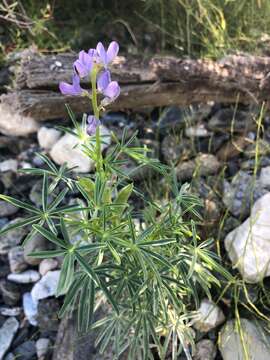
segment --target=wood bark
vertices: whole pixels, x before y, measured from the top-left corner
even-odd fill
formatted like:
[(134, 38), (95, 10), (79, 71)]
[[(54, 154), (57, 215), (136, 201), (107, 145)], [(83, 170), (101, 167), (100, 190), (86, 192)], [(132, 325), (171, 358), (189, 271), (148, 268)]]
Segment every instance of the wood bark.
[[(130, 58), (118, 57), (112, 65), (112, 77), (120, 82), (121, 88), (121, 95), (109, 108), (113, 110), (136, 109), (146, 107), (173, 105), (185, 106), (196, 103), (204, 103), (208, 101), (227, 103), (258, 103), (270, 100), (270, 58), (266, 57), (242, 56), (229, 56), (217, 62), (206, 60), (179, 59), (172, 57), (155, 57), (148, 59), (139, 56)], [(64, 117), (66, 116), (65, 103), (69, 104), (75, 112), (86, 112), (91, 110), (89, 102), (85, 97), (67, 97), (60, 94), (57, 87), (60, 81), (70, 81), (72, 73), (72, 65), (76, 57), (76, 54), (41, 55), (34, 52), (29, 52), (24, 55), (16, 69), (13, 82), (13, 90), (1, 96), (1, 101), (5, 108), (22, 116), (27, 116), (39, 121)], [(83, 81), (83, 85), (85, 88), (87, 83)]]

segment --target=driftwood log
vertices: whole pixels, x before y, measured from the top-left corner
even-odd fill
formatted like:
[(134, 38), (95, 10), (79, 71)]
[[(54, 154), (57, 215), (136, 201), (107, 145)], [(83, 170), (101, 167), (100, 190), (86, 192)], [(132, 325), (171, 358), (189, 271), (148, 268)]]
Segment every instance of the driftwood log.
[[(119, 56), (112, 65), (112, 76), (121, 83), (121, 94), (117, 101), (110, 106), (112, 110), (136, 109), (146, 107), (172, 105), (178, 105), (183, 106), (210, 101), (226, 103), (259, 103), (270, 100), (270, 57), (243, 56), (231, 55), (217, 62), (206, 60), (179, 59), (172, 57), (154, 57), (150, 59), (144, 59), (140, 57), (124, 58)], [(91, 111), (89, 101), (84, 97), (66, 97), (61, 95), (58, 89), (58, 85), (60, 81), (70, 82), (72, 71), (72, 66), (77, 54), (42, 55), (31, 51), (25, 53), (14, 72), (12, 90), (6, 94), (2, 95), (0, 101), (0, 119), (5, 116), (12, 122), (15, 114), (16, 120), (29, 124), (26, 132), (35, 131), (37, 126), (36, 121), (60, 118), (66, 116), (65, 103), (69, 104), (75, 112), (86, 112)], [(3, 127), (0, 122), (0, 131), (8, 133)], [(33, 125), (29, 126), (30, 118)]]

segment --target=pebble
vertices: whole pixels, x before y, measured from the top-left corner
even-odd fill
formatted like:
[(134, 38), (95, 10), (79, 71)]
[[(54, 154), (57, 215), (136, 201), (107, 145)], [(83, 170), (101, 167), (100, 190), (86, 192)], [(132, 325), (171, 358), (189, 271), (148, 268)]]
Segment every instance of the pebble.
[(20, 299), (20, 292), (18, 287), (19, 286), (15, 284), (5, 280), (1, 280), (3, 281), (0, 281), (0, 293), (2, 297), (5, 304), (11, 306), (15, 306), (18, 302)]
[(8, 254), (9, 263), (10, 269), (12, 273), (19, 273), (26, 269), (27, 267), (27, 263), (25, 262), (24, 255), (24, 251), (22, 247), (20, 246), (15, 247), (11, 248)]
[(36, 326), (37, 326), (37, 322), (38, 306), (37, 302), (34, 301), (32, 297), (30, 292), (28, 292), (23, 294), (23, 307), (24, 313), (27, 319), (31, 325)]
[(55, 259), (49, 258), (51, 259), (44, 259), (40, 262), (39, 267), (39, 272), (42, 276), (46, 275), (49, 271), (54, 270), (59, 266), (58, 261)]
[(46, 150), (50, 150), (55, 144), (59, 139), (61, 135), (61, 132), (53, 128), (48, 128), (44, 126), (42, 126), (38, 131), (37, 136), (38, 142), (40, 147)]
[(195, 353), (193, 359), (196, 360), (214, 360), (216, 356), (217, 350), (215, 345), (211, 340), (207, 339), (203, 339), (196, 343), (196, 348)]
[(7, 171), (17, 172), (18, 166), (18, 161), (14, 159), (9, 159), (2, 162), (0, 162), (0, 172), (9, 172)]
[(25, 271), (17, 274), (15, 273), (9, 274), (7, 277), (7, 279), (16, 283), (25, 284), (29, 283), (33, 283), (37, 282), (40, 278), (40, 275), (38, 271), (32, 270), (27, 270)]
[(0, 200), (0, 217), (10, 216), (15, 214), (18, 210), (18, 208), (11, 204), (6, 202), (7, 201)]
[(0, 358), (1, 360), (9, 348), (19, 327), (19, 323), (15, 317), (12, 317), (8, 318), (0, 329)]
[(29, 256), (28, 255), (28, 254), (40, 251), (43, 251), (48, 250), (49, 246), (48, 240), (44, 238), (41, 234), (37, 233), (31, 238), (31, 240), (26, 242), (24, 246), (24, 259), (26, 263), (33, 266), (38, 265), (39, 265), (42, 260), (43, 259), (39, 259)]
[(194, 323), (194, 327), (198, 330), (202, 332), (207, 332), (223, 323), (225, 319), (224, 315), (222, 311), (216, 304), (211, 301), (207, 299), (203, 299), (198, 310), (198, 317)]
[(259, 182), (261, 185), (261, 186), (270, 190), (270, 166), (266, 166), (268, 167), (263, 167), (261, 170), (259, 178)]
[(15, 356), (15, 358), (23, 360), (34, 360), (36, 353), (36, 345), (35, 341), (31, 340), (27, 340), (13, 350), (13, 352)]
[(10, 317), (11, 316), (15, 317), (20, 315), (22, 310), (20, 307), (10, 308), (4, 307), (0, 307), (0, 313), (1, 315)]
[(45, 274), (33, 287), (31, 294), (34, 301), (38, 301), (38, 300), (47, 298), (55, 295), (57, 287), (60, 274), (60, 270), (56, 270), (54, 271), (50, 271)]
[[(26, 236), (27, 232), (27, 231), (26, 227), (21, 228), (17, 228), (9, 231), (5, 234), (0, 236), (0, 255), (4, 255), (7, 254), (10, 249), (20, 244), (22, 240), (25, 236)], [(19, 221), (23, 220), (23, 218), (16, 218), (8, 223), (6, 226), (12, 225)]]
[(203, 138), (211, 136), (211, 134), (206, 128), (204, 124), (198, 124), (195, 126), (189, 127), (185, 129), (185, 135), (190, 138), (196, 137), (199, 138)]
[(46, 338), (41, 338), (36, 341), (36, 351), (38, 359), (38, 360), (42, 360), (46, 355), (49, 349), (50, 345), (50, 340)]

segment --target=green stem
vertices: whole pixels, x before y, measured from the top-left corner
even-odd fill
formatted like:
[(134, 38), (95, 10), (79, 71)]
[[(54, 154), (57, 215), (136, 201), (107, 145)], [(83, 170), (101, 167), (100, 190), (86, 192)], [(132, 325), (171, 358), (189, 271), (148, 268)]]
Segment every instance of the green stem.
[[(97, 69), (93, 69), (91, 73), (91, 79), (92, 95), (92, 99), (91, 97), (93, 111), (96, 118), (97, 119), (99, 119), (99, 110), (97, 102), (97, 91), (96, 87), (97, 73)], [(100, 132), (100, 128), (101, 127), (97, 126), (96, 133), (96, 148), (97, 154), (96, 171), (100, 174), (101, 174), (103, 169), (102, 162), (103, 164), (102, 156), (101, 145)]]

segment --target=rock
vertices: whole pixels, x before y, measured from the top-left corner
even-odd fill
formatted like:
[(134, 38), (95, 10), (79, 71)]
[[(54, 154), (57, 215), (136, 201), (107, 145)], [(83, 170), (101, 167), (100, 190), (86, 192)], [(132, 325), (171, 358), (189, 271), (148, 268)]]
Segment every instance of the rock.
[[(84, 173), (88, 173), (93, 169), (94, 163), (90, 158), (83, 153), (80, 147), (80, 143), (79, 139), (71, 134), (67, 133), (62, 137), (58, 140), (51, 150), (50, 155), (55, 162), (59, 165), (66, 163), (69, 168), (76, 167), (73, 171)], [(111, 141), (109, 132), (106, 127), (101, 127), (101, 133), (103, 137), (102, 141), (105, 143), (102, 146), (103, 151), (110, 143)]]
[[(42, 205), (42, 190), (43, 182), (41, 179), (40, 181), (36, 181), (32, 187), (29, 194), (29, 198), (37, 207), (41, 207)], [(53, 201), (54, 197), (50, 194), (47, 199), (48, 204), (49, 204)], [(55, 189), (54, 191), (54, 195), (57, 195), (58, 193), (58, 189)]]
[(19, 274), (13, 273), (8, 275), (7, 279), (16, 283), (22, 284), (33, 283), (37, 282), (40, 278), (40, 274), (37, 271), (33, 270), (27, 270)]
[(0, 283), (0, 293), (2, 297), (5, 304), (11, 306), (13, 306), (17, 304), (20, 299), (20, 292), (17, 285), (12, 283), (5, 280), (2, 280)]
[(192, 178), (196, 172), (196, 176), (207, 176), (212, 175), (217, 173), (220, 167), (220, 163), (214, 155), (210, 154), (204, 154), (200, 153), (194, 160), (190, 160), (179, 164), (175, 169), (177, 177), (179, 180), (184, 181)]
[(8, 353), (5, 357), (4, 360), (18, 360), (14, 357), (16, 356), (12, 353)]
[(252, 128), (255, 124), (254, 116), (251, 112), (241, 111), (236, 111), (232, 108), (224, 108), (219, 110), (212, 116), (208, 122), (208, 128), (211, 130), (216, 131), (233, 133), (234, 132), (242, 132), (247, 131)]
[(186, 128), (185, 131), (185, 135), (190, 138), (196, 137), (199, 138), (203, 138), (211, 136), (211, 134), (206, 128), (204, 124), (197, 124), (197, 125), (190, 127)]
[(37, 322), (38, 306), (37, 302), (34, 301), (31, 295), (32, 294), (28, 292), (23, 294), (23, 307), (24, 313), (27, 319), (31, 325), (36, 326), (37, 326)]
[(56, 270), (54, 271), (50, 271), (46, 273), (46, 275), (41, 278), (34, 286), (31, 292), (32, 297), (34, 301), (39, 301), (37, 300), (48, 298), (46, 297), (54, 296), (56, 292), (57, 287), (60, 274), (60, 270)]
[(39, 267), (39, 271), (42, 276), (46, 275), (49, 271), (54, 270), (59, 266), (58, 261), (55, 259), (49, 258), (51, 259), (44, 259), (40, 262)]
[(207, 339), (204, 339), (196, 343), (196, 349), (195, 353), (193, 357), (194, 360), (214, 360), (216, 355), (217, 350), (215, 345), (212, 341)]
[(263, 167), (261, 170), (260, 176), (259, 178), (259, 182), (263, 188), (265, 188), (270, 189), (270, 166), (266, 166), (268, 167)]
[(9, 348), (16, 333), (19, 327), (19, 324), (15, 317), (11, 317), (9, 318), (8, 318), (0, 329), (0, 358), (1, 360)]
[(164, 138), (161, 145), (161, 149), (164, 159), (168, 164), (175, 163), (188, 159), (193, 155), (194, 151), (190, 145), (190, 141), (186, 139), (184, 139), (180, 136), (174, 135), (168, 135), (164, 137)]
[(202, 301), (198, 310), (198, 317), (194, 323), (194, 327), (198, 330), (202, 332), (207, 332), (223, 323), (225, 319), (224, 315), (222, 311), (216, 304), (211, 301), (207, 299), (202, 300)]
[(40, 331), (53, 332), (57, 331), (59, 326), (59, 320), (57, 315), (59, 311), (60, 307), (59, 302), (54, 298), (50, 298), (52, 299), (48, 299), (40, 300), (38, 303), (38, 308), (37, 321)]
[(257, 141), (255, 140), (254, 142), (248, 145), (245, 149), (244, 153), (244, 157), (250, 159), (250, 158), (254, 158), (256, 156), (256, 152), (260, 157), (262, 156), (269, 155), (270, 153), (270, 147), (269, 142), (262, 139), (260, 139)]
[(44, 149), (49, 150), (53, 147), (60, 137), (61, 136), (61, 132), (53, 128), (48, 128), (44, 126), (42, 126), (38, 131), (37, 136), (38, 142), (40, 147)]
[[(17, 228), (9, 231), (5, 234), (0, 236), (0, 255), (4, 255), (7, 254), (10, 249), (20, 244), (22, 240), (26, 235), (27, 231), (26, 227), (22, 228)], [(18, 218), (11, 221), (7, 224), (7, 226), (12, 225), (24, 219), (22, 218)]]
[(17, 347), (13, 352), (15, 356), (16, 357), (21, 360), (33, 360), (35, 359), (36, 351), (36, 346), (35, 341), (31, 340), (28, 340)]
[(236, 217), (240, 216), (243, 218), (247, 217), (250, 211), (250, 207), (253, 200), (254, 202), (268, 192), (267, 190), (262, 188), (258, 181), (254, 180), (254, 176), (244, 171), (240, 170), (232, 179), (231, 183), (224, 181), (223, 198), (223, 202), (230, 212)]
[(30, 265), (34, 265), (32, 266), (38, 265), (41, 263), (42, 259), (37, 259), (27, 255), (34, 252), (49, 250), (49, 245), (48, 240), (45, 239), (41, 234), (37, 233), (32, 237), (30, 241), (27, 241), (25, 245), (24, 246), (24, 258), (26, 262)]
[(252, 208), (250, 217), (238, 227), (227, 235), (225, 239), (225, 247), (233, 264), (240, 272), (244, 280), (251, 283), (255, 283), (270, 275), (270, 241), (269, 222), (270, 200), (270, 192), (269, 192), (255, 202)]
[(50, 345), (50, 340), (46, 338), (41, 338), (36, 341), (36, 351), (38, 359), (39, 360), (41, 360), (45, 358), (45, 357), (48, 352)]
[(225, 324), (220, 332), (219, 337), (219, 349), (221, 353), (223, 360), (231, 360), (235, 359), (240, 360), (252, 359), (257, 360), (263, 360), (270, 359), (270, 338), (269, 336), (258, 322), (254, 322), (246, 319), (240, 319), (241, 334), (236, 330), (238, 327), (235, 322), (235, 320), (230, 320)]
[(13, 317), (19, 316), (21, 314), (21, 310), (23, 310), (19, 307), (12, 308), (2, 307), (1, 307), (0, 310), (0, 314), (4, 316)]
[(18, 211), (18, 208), (13, 205), (8, 203), (5, 201), (0, 200), (0, 217), (3, 217), (13, 215)]
[(11, 171), (16, 173), (17, 171), (18, 165), (18, 161), (14, 159), (9, 159), (0, 163), (0, 172), (6, 172)]
[(0, 133), (5, 135), (16, 136), (26, 136), (31, 133), (33, 133), (37, 131), (39, 127), (38, 123), (32, 118), (26, 116), (22, 116), (15, 112), (10, 112), (8, 105), (2, 103), (0, 106)]
[(24, 251), (22, 247), (20, 246), (16, 246), (18, 247), (11, 248), (8, 254), (9, 263), (11, 272), (14, 273), (19, 273), (26, 269), (27, 268), (27, 264), (24, 259)]

